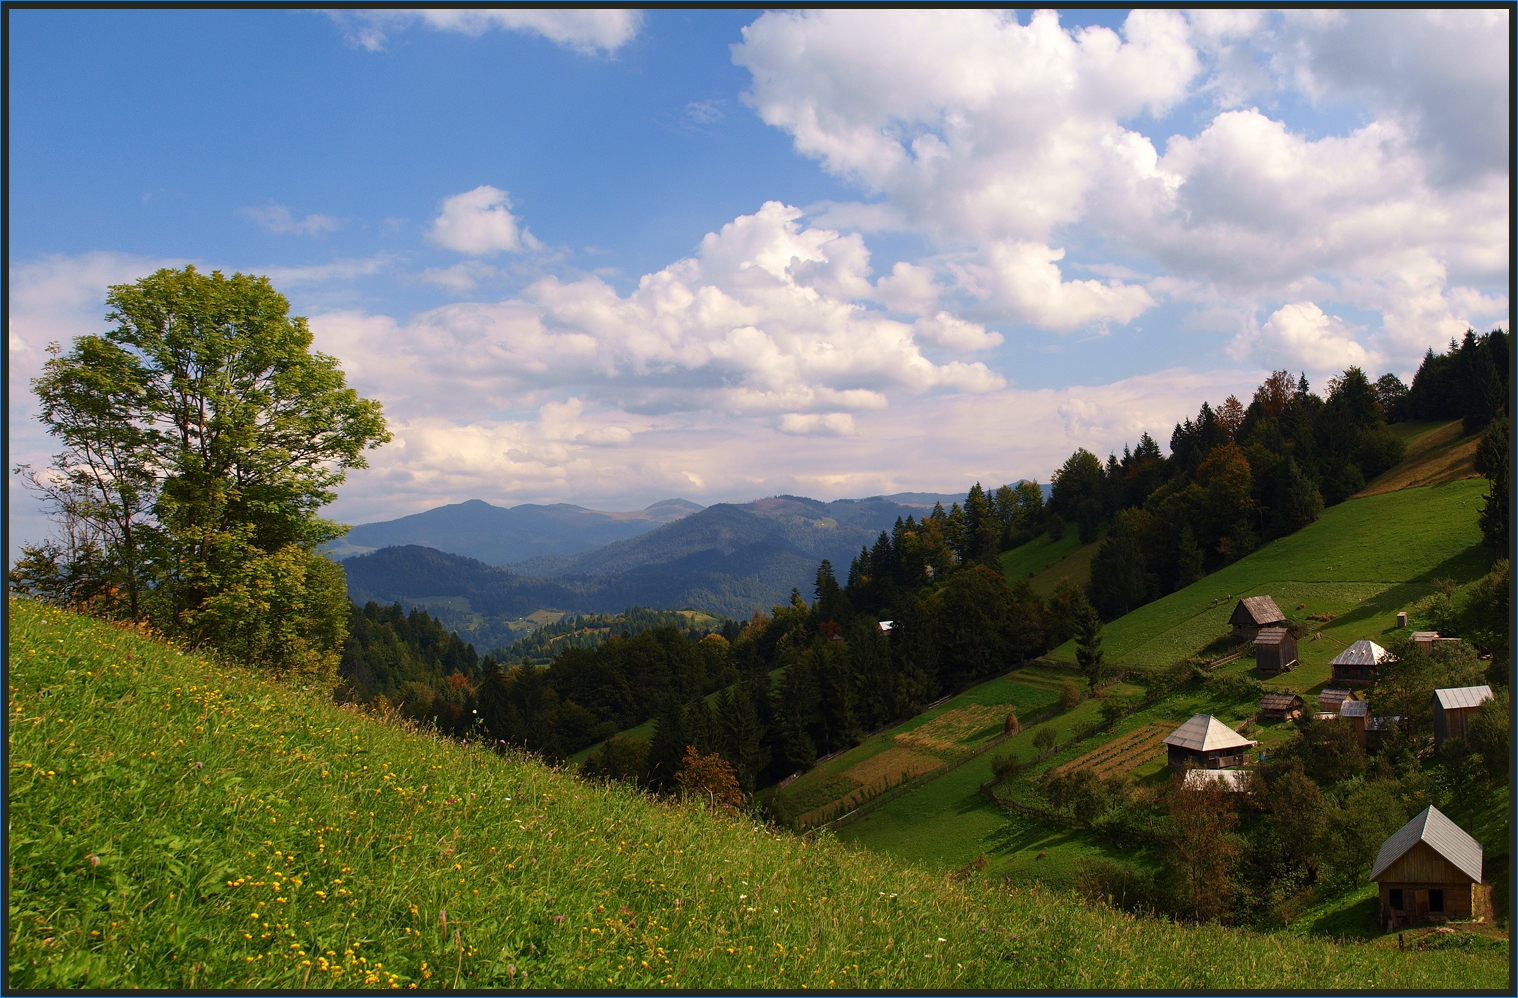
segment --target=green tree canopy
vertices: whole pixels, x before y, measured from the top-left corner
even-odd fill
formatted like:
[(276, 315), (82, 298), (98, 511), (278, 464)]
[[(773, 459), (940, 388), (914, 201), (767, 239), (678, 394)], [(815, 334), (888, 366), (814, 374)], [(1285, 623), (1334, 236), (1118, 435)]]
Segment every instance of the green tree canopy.
[(311, 331), (265, 277), (203, 273), (190, 266), (109, 288), (108, 333), (77, 338), (68, 354), (55, 346), (41, 377), (33, 381), (45, 426), (63, 445), (48, 470), (31, 475), (63, 527), (63, 540), (27, 550), (14, 576), (22, 587), (144, 622), (192, 646), (210, 645), (271, 666), (334, 672), (348, 611), (341, 571), (313, 553), (347, 529), (318, 515), (350, 468), (365, 467), (364, 451), (390, 439), (379, 405), (348, 388), (336, 358), (312, 351)]

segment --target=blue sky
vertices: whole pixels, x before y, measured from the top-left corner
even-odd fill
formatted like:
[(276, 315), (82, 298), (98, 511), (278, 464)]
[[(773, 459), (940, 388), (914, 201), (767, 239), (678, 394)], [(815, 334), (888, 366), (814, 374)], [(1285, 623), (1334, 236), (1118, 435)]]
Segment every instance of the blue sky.
[[(63, 10), (10, 12), (10, 442), (12, 461), (47, 461), (26, 388), (47, 343), (101, 328), (105, 287), (177, 263), (269, 274), (362, 391), (384, 401), (397, 437), (345, 486), (334, 515), (363, 523), (454, 501), (570, 501), (618, 509), (678, 494), (705, 503), (791, 491), (826, 498), (1041, 478), (1078, 445), (1105, 453), (1147, 430), (1159, 438), (1202, 401), (1247, 394), (1270, 368), (1306, 371), (1315, 385), (1352, 363), (1409, 377), (1423, 351), (1467, 327), (1508, 323), (1508, 12), (1205, 13), (1023, 12), (396, 12)], [(12, 478), (12, 541), (46, 529)]]

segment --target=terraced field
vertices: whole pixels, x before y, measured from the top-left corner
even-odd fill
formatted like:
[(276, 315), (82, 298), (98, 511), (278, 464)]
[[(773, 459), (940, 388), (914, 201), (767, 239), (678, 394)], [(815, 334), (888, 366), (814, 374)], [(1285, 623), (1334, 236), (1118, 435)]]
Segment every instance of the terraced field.
[(1139, 766), (1166, 752), (1163, 741), (1177, 726), (1172, 722), (1152, 722), (1055, 768), (1055, 773), (1061, 775), (1081, 769), (1090, 769), (1098, 778), (1113, 775), (1124, 776)]

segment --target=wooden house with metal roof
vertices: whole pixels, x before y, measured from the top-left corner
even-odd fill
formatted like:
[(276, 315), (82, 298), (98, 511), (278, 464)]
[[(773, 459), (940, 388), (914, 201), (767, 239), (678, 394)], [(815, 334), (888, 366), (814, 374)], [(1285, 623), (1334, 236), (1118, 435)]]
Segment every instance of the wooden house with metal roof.
[(1256, 743), (1242, 736), (1212, 715), (1197, 714), (1164, 739), (1167, 749), (1169, 768), (1179, 771), (1189, 768), (1218, 769), (1242, 766), (1245, 762), (1249, 751)]
[(1434, 733), (1436, 749), (1441, 748), (1445, 739), (1466, 739), (1469, 719), (1484, 701), (1493, 698), (1493, 692), (1488, 685), (1435, 690), (1433, 710)]
[(1390, 927), (1421, 921), (1472, 918), (1483, 910), (1484, 893), (1481, 886), (1483, 853), (1479, 843), (1436, 808), (1430, 805), (1383, 842), (1369, 878), (1380, 887), (1381, 924)]
[(1368, 685), (1375, 682), (1377, 667), (1397, 660), (1385, 649), (1367, 638), (1355, 642), (1330, 661), (1332, 682), (1336, 685)]
[(1255, 641), (1260, 629), (1268, 627), (1284, 627), (1286, 622), (1285, 616), (1269, 594), (1242, 598), (1229, 618), (1229, 622), (1233, 629), (1234, 636), (1246, 642)]

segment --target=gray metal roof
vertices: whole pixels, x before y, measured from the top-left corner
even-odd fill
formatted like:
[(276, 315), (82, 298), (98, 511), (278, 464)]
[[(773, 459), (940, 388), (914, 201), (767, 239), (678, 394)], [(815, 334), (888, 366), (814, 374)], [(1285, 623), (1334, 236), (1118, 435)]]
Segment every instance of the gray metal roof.
[(1476, 882), (1481, 882), (1483, 854), (1480, 844), (1434, 807), (1430, 805), (1386, 840), (1381, 847), (1369, 879), (1373, 880), (1421, 841), (1427, 843), (1440, 855)]
[(1197, 751), (1207, 751), (1239, 747), (1252, 746), (1256, 743), (1246, 739), (1212, 715), (1199, 714), (1194, 716), (1164, 739), (1165, 744)]
[(1370, 666), (1377, 666), (1396, 659), (1383, 648), (1372, 641), (1364, 639), (1355, 642), (1330, 661), (1329, 665)]
[(1470, 687), (1443, 689), (1437, 689), (1434, 694), (1440, 706), (1445, 710), (1480, 706), (1481, 702), (1493, 698), (1493, 693), (1488, 685)]
[(1289, 632), (1286, 628), (1276, 627), (1268, 627), (1260, 629), (1255, 639), (1255, 645), (1279, 645)]
[(1239, 608), (1244, 609), (1248, 616), (1257, 624), (1274, 623), (1284, 621), (1285, 617), (1270, 595), (1263, 595), (1243, 598), (1234, 612), (1233, 616), (1237, 616)]
[(1346, 700), (1341, 703), (1339, 712), (1341, 717), (1369, 717), (1369, 705), (1366, 701), (1350, 700)]

